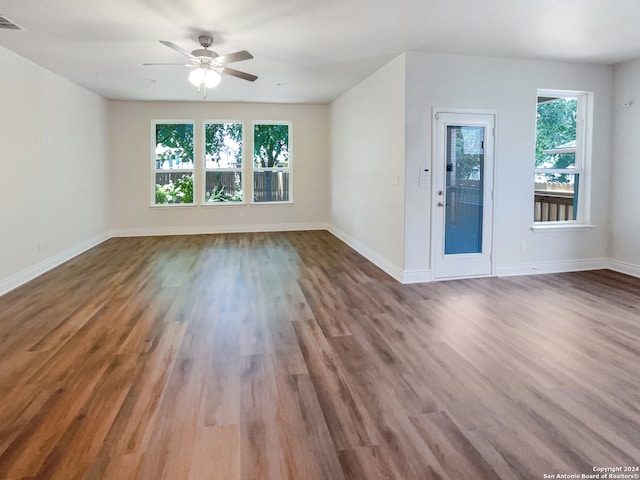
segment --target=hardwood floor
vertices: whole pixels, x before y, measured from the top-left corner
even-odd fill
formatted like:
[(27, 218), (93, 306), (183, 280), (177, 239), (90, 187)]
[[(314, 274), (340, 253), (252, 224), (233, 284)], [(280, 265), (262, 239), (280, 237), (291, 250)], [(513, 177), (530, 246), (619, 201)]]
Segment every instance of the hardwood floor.
[(284, 233), (112, 239), (0, 298), (0, 480), (35, 479), (185, 479), (331, 479), (543, 479), (545, 474), (593, 474), (593, 468), (640, 465), (640, 280), (608, 271), (400, 285), (325, 231)]

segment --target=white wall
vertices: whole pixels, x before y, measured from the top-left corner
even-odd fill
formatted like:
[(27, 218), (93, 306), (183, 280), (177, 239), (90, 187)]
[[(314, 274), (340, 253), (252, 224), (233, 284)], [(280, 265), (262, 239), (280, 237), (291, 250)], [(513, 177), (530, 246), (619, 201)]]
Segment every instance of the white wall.
[[(610, 215), (611, 221), (610, 254), (613, 268), (640, 276), (640, 212), (638, 208), (639, 203), (640, 173), (640, 142), (638, 136), (638, 128), (640, 124), (640, 59), (615, 66), (614, 74), (615, 81), (614, 85), (615, 97), (613, 107), (614, 126), (613, 145), (613, 167), (611, 175), (611, 202)], [(624, 102), (632, 101), (631, 106), (623, 106)]]
[[(430, 266), (429, 252), (430, 238), (430, 189), (418, 188), (419, 165), (431, 162), (431, 114), (433, 106), (497, 111), (495, 179), (495, 244), (494, 257), (498, 274), (514, 274), (577, 269), (606, 265), (608, 229), (611, 129), (612, 67), (604, 66), (419, 53), (410, 51), (406, 54), (407, 86), (407, 126), (405, 271), (412, 275), (428, 277)], [(591, 221), (595, 228), (585, 231), (535, 233), (531, 231), (533, 210), (533, 176), (537, 89), (581, 90), (594, 92), (594, 107)]]
[(106, 199), (107, 172), (106, 121), (106, 100), (40, 67), (0, 46), (0, 120), (2, 179), (0, 194), (0, 295), (106, 238), (107, 224)]
[(404, 261), (404, 208), (405, 146), (405, 55), (401, 55), (334, 101), (330, 107), (330, 166), (331, 222), (333, 232), (396, 278), (401, 278)]
[[(174, 233), (187, 233), (284, 229), (324, 228), (328, 221), (328, 168), (327, 164), (328, 126), (328, 107), (324, 105), (310, 105), (189, 102), (138, 102), (110, 101), (109, 106), (109, 140), (111, 147), (110, 208), (110, 223), (115, 235), (136, 235)], [(196, 122), (196, 136), (200, 135), (202, 122), (206, 120), (230, 120), (244, 122), (245, 142), (245, 161), (250, 161), (252, 149), (252, 122), (263, 120), (286, 120), (292, 122), (293, 204), (279, 205), (225, 205), (150, 207), (151, 183), (151, 123), (153, 119), (189, 119)]]

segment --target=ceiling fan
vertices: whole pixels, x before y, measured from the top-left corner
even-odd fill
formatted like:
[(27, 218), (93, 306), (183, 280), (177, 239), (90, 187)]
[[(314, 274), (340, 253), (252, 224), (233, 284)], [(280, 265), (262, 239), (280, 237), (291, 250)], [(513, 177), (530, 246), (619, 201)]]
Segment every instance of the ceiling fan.
[(258, 78), (257, 76), (228, 67), (227, 65), (231, 63), (252, 59), (253, 57), (248, 51), (244, 50), (221, 56), (214, 51), (209, 49), (213, 42), (213, 37), (207, 34), (203, 34), (197, 37), (202, 48), (194, 50), (190, 52), (169, 41), (160, 40), (161, 43), (187, 57), (192, 61), (188, 64), (150, 63), (145, 63), (144, 66), (171, 65), (182, 65), (193, 69), (189, 77), (189, 81), (197, 87), (212, 88), (216, 86), (221, 80), (220, 74), (228, 75), (252, 82)]

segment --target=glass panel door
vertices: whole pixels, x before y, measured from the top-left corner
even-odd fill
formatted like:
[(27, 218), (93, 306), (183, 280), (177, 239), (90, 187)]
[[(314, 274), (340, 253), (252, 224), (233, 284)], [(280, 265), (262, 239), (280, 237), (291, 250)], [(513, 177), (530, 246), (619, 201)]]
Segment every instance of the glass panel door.
[(460, 112), (436, 112), (433, 132), (434, 138), (432, 209), (432, 256), (431, 267), (433, 279), (443, 279), (487, 276), (493, 274), (493, 178), (495, 115), (490, 113)]
[(445, 186), (446, 198), (445, 207), (445, 242), (444, 251), (445, 255), (469, 254), (481, 253), (483, 236), (484, 158), (484, 148), (485, 126), (466, 126), (448, 125), (446, 133), (446, 163)]

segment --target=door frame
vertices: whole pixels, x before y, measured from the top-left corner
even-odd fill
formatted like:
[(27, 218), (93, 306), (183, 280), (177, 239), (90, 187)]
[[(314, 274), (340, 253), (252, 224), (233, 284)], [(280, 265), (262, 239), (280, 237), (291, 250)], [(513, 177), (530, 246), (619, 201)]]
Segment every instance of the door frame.
[[(430, 264), (431, 278), (435, 281), (496, 276), (496, 256), (495, 252), (496, 238), (495, 232), (496, 228), (495, 203), (496, 197), (495, 189), (498, 118), (498, 112), (494, 110), (439, 107), (433, 107), (431, 114), (431, 164), (432, 172), (430, 198)], [(444, 231), (436, 231), (436, 216), (438, 212), (436, 193), (438, 179), (437, 172), (438, 120), (438, 114), (480, 115), (493, 117), (493, 131), (491, 137), (486, 134), (486, 141), (492, 140), (492, 167), (489, 177), (491, 181), (491, 205), (488, 214), (491, 219), (490, 263), (490, 273), (465, 276), (437, 277), (436, 266), (436, 234), (444, 238)]]

